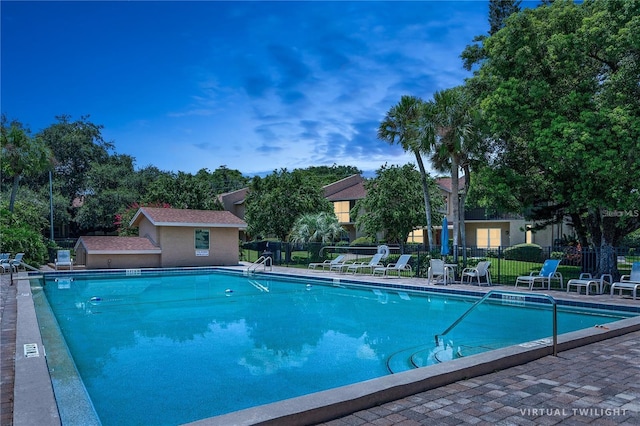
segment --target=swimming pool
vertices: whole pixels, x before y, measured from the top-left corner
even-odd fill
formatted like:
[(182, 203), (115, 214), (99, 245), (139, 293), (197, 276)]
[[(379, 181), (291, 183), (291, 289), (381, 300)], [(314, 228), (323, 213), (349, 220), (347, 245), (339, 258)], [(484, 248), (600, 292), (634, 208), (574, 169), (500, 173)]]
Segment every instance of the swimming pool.
[[(118, 276), (74, 275), (72, 279), (57, 274), (46, 281), (45, 292), (88, 393), (103, 424), (179, 424), (236, 410), (378, 377), (418, 365), (425, 365), (452, 357), (547, 337), (551, 330), (551, 316), (548, 308), (519, 301), (481, 306), (446, 338), (453, 343), (445, 350), (435, 347), (434, 335), (442, 332), (473, 304), (474, 298), (449, 295), (421, 294), (404, 289), (363, 288), (336, 286), (330, 282), (300, 281), (209, 272), (197, 274), (145, 274), (133, 277)], [(608, 312), (560, 311), (559, 333), (605, 323), (626, 317)], [(508, 327), (524, 323), (527, 327)]]

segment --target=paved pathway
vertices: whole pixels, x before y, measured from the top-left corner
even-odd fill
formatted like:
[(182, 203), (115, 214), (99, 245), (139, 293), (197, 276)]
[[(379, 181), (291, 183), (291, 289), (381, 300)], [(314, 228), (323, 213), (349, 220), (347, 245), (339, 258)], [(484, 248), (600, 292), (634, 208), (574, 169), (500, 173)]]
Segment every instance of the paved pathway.
[(571, 425), (640, 425), (640, 331), (560, 353), (558, 357), (549, 356), (526, 364), (431, 390), (344, 417), (324, 424), (328, 426), (359, 425), (449, 425), (466, 424), (489, 425), (552, 425), (560, 423)]
[(0, 324), (1, 328), (0, 335), (0, 425), (9, 426), (13, 424), (13, 401), (14, 379), (14, 367), (17, 313), (16, 290), (16, 285), (10, 285), (10, 274), (6, 273), (0, 277)]

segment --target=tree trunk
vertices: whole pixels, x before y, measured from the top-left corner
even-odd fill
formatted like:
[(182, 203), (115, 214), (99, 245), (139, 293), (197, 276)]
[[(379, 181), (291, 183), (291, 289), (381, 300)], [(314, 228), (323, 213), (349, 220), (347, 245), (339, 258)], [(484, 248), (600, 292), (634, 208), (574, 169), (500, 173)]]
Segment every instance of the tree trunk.
[(14, 210), (14, 206), (19, 184), (20, 176), (21, 175), (17, 174), (14, 177), (12, 189), (10, 197), (9, 210), (12, 214)]
[(457, 160), (453, 154), (451, 157), (451, 176), (452, 180), (451, 184), (452, 192), (452, 203), (453, 229), (453, 248), (454, 262), (458, 262), (458, 255), (459, 233), (460, 226), (459, 203), (459, 173)]
[(466, 198), (470, 188), (471, 178), (470, 168), (467, 163), (463, 168), (464, 172), (465, 180), (465, 184), (463, 192), (460, 197), (459, 211), (460, 219), (460, 232), (461, 242), (463, 249), (463, 262), (466, 267), (467, 255), (467, 249), (466, 251), (467, 244), (466, 240), (465, 213), (465, 208)]
[(433, 239), (432, 220), (431, 208), (430, 203), (430, 197), (427, 178), (427, 173), (424, 166), (420, 152), (418, 150), (414, 150), (415, 155), (421, 175), (421, 180), (425, 207), (427, 227), (427, 239), (428, 251), (431, 252), (432, 248)]

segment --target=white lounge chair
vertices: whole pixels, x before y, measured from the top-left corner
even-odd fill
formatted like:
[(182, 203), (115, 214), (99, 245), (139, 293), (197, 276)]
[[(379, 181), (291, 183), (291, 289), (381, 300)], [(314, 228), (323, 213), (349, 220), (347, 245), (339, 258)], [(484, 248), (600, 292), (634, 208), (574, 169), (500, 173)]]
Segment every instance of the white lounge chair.
[(354, 263), (347, 265), (345, 272), (349, 273), (350, 271), (354, 274), (365, 270), (369, 270), (372, 274), (375, 267), (382, 267), (381, 260), (384, 255), (383, 253), (376, 253), (369, 262)]
[[(609, 285), (612, 281), (611, 275), (607, 274), (603, 274), (600, 278), (596, 278), (592, 277), (591, 273), (581, 273), (578, 279), (570, 279), (567, 283), (567, 294), (572, 289), (570, 288), (575, 287), (578, 294), (580, 294), (582, 288), (585, 288), (585, 294), (588, 295), (590, 294), (590, 289), (593, 288), (592, 294), (602, 294), (606, 285)], [(608, 281), (605, 280), (608, 278)]]
[(481, 284), (481, 277), (485, 279), (487, 285), (490, 286), (491, 284), (491, 280), (489, 268), (492, 262), (489, 261), (481, 261), (474, 267), (469, 267), (464, 269), (462, 273), (462, 283), (465, 283), (465, 277), (470, 284), (474, 278), (477, 279), (478, 285), (479, 287)]
[(324, 270), (327, 268), (331, 268), (332, 265), (343, 263), (343, 261), (346, 255), (340, 255), (335, 258), (336, 259), (330, 260), (328, 259), (323, 262), (313, 263), (308, 264), (308, 269), (315, 269), (319, 267), (323, 269)]
[(550, 290), (551, 284), (551, 280), (555, 279), (559, 281), (561, 288), (564, 288), (562, 275), (557, 271), (560, 261), (559, 259), (546, 259), (541, 269), (538, 273), (532, 272), (527, 276), (519, 276), (516, 280), (515, 287), (517, 287), (519, 283), (528, 284), (530, 291), (534, 289), (536, 283), (541, 283), (543, 290), (546, 283), (548, 291)]
[(632, 267), (630, 275), (623, 275), (619, 282), (612, 283), (611, 288), (610, 294), (612, 297), (617, 289), (620, 295), (622, 295), (622, 291), (630, 291), (634, 300), (636, 300), (640, 286), (640, 262), (633, 262)]
[(412, 256), (407, 254), (408, 255), (401, 255), (396, 263), (392, 263), (387, 265), (388, 266), (376, 267), (374, 268), (372, 273), (373, 275), (380, 274), (383, 276), (388, 276), (392, 272), (396, 271), (399, 278), (402, 271), (411, 271), (412, 269), (408, 262)]
[(58, 270), (58, 267), (61, 266), (69, 267), (71, 271), (72, 269), (73, 271), (73, 260), (71, 257), (70, 250), (58, 250), (57, 252), (57, 256), (55, 260), (55, 270)]
[(9, 270), (10, 271), (17, 271), (19, 267), (23, 265), (22, 261), (24, 254), (25, 253), (17, 253), (13, 259), (9, 259), (4, 261), (2, 261), (2, 265), (3, 271)]
[(10, 253), (0, 253), (0, 267), (2, 268), (3, 272), (5, 272), (11, 269), (11, 265), (9, 263)]

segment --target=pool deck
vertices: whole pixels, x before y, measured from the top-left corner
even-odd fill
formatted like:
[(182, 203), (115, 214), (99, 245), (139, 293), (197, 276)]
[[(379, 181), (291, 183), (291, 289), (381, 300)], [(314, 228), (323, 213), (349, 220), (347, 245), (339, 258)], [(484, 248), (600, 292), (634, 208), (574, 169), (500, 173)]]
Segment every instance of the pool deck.
[[(549, 425), (564, 422), (569, 424), (640, 425), (640, 319), (621, 320), (622, 325), (576, 332), (571, 339), (560, 339), (558, 356), (547, 355), (549, 346), (526, 349), (513, 347), (472, 356), (426, 368), (409, 371), (341, 388), (195, 422), (196, 425), (268, 424), (380, 425), (458, 424)], [(30, 300), (27, 280), (10, 283), (9, 274), (2, 274), (0, 290), (0, 321), (2, 328), (0, 351), (0, 425), (36, 424), (43, 425), (60, 425), (60, 417), (50, 402), (40, 400), (51, 398), (51, 386), (44, 357), (39, 357), (39, 367), (33, 368), (34, 358), (23, 357), (22, 348), (25, 337), (30, 342), (37, 338), (31, 332), (38, 331), (37, 320), (23, 313), (23, 305)], [(295, 268), (273, 267), (273, 273), (328, 278), (339, 280), (352, 279), (370, 282), (431, 288), (423, 278), (373, 278), (361, 275), (355, 276)], [(533, 293), (546, 293), (557, 299), (625, 306), (640, 306), (640, 300), (608, 295), (579, 295), (558, 290), (544, 291), (537, 290)], [(453, 284), (442, 288), (457, 290), (484, 292), (499, 289), (532, 294), (528, 289), (505, 286), (485, 286)], [(494, 363), (497, 356), (511, 361), (505, 363)], [(49, 395), (45, 398), (36, 397), (34, 393)], [(32, 330), (21, 330), (23, 324)]]

